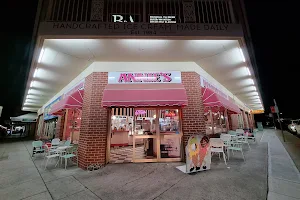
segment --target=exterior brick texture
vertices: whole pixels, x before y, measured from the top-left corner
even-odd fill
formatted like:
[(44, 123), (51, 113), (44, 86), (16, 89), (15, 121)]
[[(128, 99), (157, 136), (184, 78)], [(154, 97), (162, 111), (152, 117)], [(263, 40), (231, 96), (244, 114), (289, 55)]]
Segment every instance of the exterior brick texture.
[(104, 89), (107, 84), (108, 80), (108, 72), (95, 72), (86, 77), (85, 82), (85, 89), (83, 105), (82, 112), (82, 121), (80, 133), (78, 152), (79, 167), (86, 169), (89, 165), (96, 164), (105, 164), (106, 160), (107, 137), (108, 127), (108, 110), (101, 107), (101, 103)]
[(65, 121), (65, 112), (62, 116), (58, 116), (58, 118), (56, 126), (56, 133), (55, 138), (60, 138), (58, 139), (63, 140), (64, 125)]
[(187, 106), (182, 110), (183, 116), (182, 126), (183, 130), (183, 139), (184, 147), (185, 147), (190, 136), (194, 134), (198, 134), (202, 133), (205, 134), (205, 127), (204, 108), (202, 100), (202, 96), (200, 82), (200, 76), (198, 73), (194, 72), (182, 72), (181, 74), (182, 78), (182, 82), (186, 90), (188, 101), (188, 106)]

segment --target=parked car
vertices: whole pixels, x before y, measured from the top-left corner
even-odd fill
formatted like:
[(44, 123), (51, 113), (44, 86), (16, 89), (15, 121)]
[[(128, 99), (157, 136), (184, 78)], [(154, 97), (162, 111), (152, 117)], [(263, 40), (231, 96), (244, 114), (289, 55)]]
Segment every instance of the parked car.
[(288, 129), (291, 133), (297, 135), (295, 134), (300, 134), (300, 119), (296, 119), (298, 120), (291, 120), (291, 123), (288, 125)]

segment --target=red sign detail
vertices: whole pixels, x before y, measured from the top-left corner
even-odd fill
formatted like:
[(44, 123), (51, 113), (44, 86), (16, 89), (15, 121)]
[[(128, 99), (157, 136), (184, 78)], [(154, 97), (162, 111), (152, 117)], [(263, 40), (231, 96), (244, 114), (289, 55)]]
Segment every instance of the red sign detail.
[(270, 109), (271, 109), (271, 113), (276, 113), (275, 106), (271, 106)]

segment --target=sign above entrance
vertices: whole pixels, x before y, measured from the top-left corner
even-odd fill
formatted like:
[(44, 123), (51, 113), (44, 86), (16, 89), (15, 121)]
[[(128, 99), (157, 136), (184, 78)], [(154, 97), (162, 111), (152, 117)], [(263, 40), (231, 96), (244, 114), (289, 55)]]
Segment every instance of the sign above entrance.
[(164, 71), (160, 72), (109, 72), (108, 75), (108, 83), (111, 84), (133, 84), (154, 83), (181, 83), (181, 72), (175, 71)]
[[(40, 23), (39, 30), (39, 35), (86, 35), (93, 36), (91, 35), (104, 36), (108, 35), (111, 36), (123, 36), (127, 35), (146, 36), (228, 36), (242, 36), (242, 28), (240, 24), (215, 24), (179, 23), (141, 23), (137, 22), (131, 23), (129, 17), (129, 21), (125, 23), (126, 18), (122, 18), (123, 23), (111, 22), (67, 22), (44, 22)], [(121, 19), (116, 16), (116, 21)], [(133, 18), (134, 22), (136, 20)]]

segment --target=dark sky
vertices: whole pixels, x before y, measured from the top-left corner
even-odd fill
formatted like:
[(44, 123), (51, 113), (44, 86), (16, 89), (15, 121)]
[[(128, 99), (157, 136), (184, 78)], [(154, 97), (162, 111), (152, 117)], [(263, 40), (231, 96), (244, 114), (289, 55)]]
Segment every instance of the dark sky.
[[(299, 32), (297, 31), (299, 23), (295, 20), (299, 19), (299, 11), (296, 10), (296, 6), (287, 1), (267, 0), (246, 0), (247, 12), (258, 66), (263, 93), (263, 101), (267, 112), (269, 112), (269, 106), (273, 104), (272, 99), (276, 98), (280, 110), (284, 117), (300, 118), (300, 106), (298, 105), (299, 81), (300, 74), (299, 65), (297, 52), (299, 40)], [(0, 105), (4, 106), (2, 119), (20, 114), (28, 71), (30, 65), (29, 52), (37, 4), (38, 0), (19, 1), (9, 0), (4, 0), (7, 2), (3, 10), (12, 10), (13, 15), (6, 16), (8, 21), (1, 29), (5, 28), (4, 32), (5, 36), (2, 39), (1, 63), (0, 82), (1, 95), (0, 98)]]

